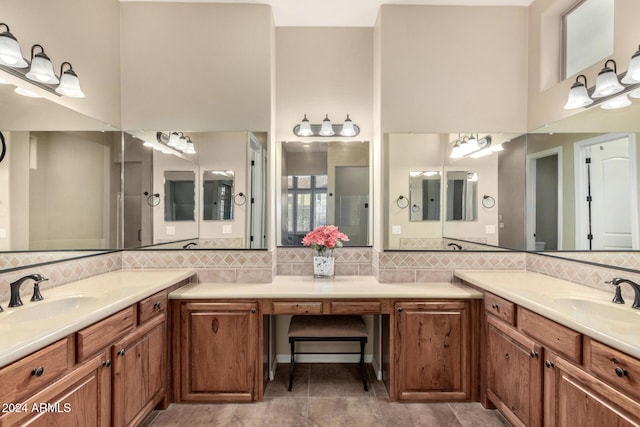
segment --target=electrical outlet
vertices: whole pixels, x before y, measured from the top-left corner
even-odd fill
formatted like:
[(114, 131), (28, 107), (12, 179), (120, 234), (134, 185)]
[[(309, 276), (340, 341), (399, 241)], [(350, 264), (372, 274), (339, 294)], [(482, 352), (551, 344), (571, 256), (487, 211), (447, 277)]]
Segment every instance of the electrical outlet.
[(7, 229), (5, 228), (0, 228), (0, 238), (7, 238)]
[(485, 233), (488, 234), (494, 234), (496, 233), (496, 229), (495, 225), (486, 225), (485, 228)]
[(232, 225), (230, 224), (226, 224), (222, 226), (222, 234), (232, 234)]
[(171, 236), (176, 235), (176, 230), (175, 226), (167, 226), (166, 229), (166, 235)]
[(395, 235), (400, 235), (401, 233), (401, 226), (399, 225), (392, 225), (392, 234)]

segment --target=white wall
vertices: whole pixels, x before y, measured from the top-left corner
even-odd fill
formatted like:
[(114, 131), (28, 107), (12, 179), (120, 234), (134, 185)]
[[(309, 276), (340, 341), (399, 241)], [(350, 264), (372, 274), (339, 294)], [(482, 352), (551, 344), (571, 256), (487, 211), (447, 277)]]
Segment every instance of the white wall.
[[(120, 4), (118, 0), (62, 0), (52, 1), (26, 0), (20, 1), (0, 0), (0, 10), (2, 10), (2, 21), (10, 26), (12, 34), (18, 39), (24, 58), (30, 58), (31, 45), (40, 44), (51, 59), (58, 75), (62, 61), (69, 61), (80, 79), (82, 89), (87, 98), (79, 99), (46, 95), (53, 101), (94, 118), (119, 126), (121, 117), (120, 102)], [(5, 78), (6, 73), (0, 70), (0, 77)], [(32, 108), (42, 101), (32, 103)], [(37, 128), (33, 126), (28, 131)]]
[(143, 3), (127, 2), (121, 4), (122, 105), (123, 129), (165, 129), (189, 131), (236, 131), (240, 130), (269, 131), (271, 122), (271, 38), (272, 24), (271, 9), (268, 5), (248, 4), (180, 3)]

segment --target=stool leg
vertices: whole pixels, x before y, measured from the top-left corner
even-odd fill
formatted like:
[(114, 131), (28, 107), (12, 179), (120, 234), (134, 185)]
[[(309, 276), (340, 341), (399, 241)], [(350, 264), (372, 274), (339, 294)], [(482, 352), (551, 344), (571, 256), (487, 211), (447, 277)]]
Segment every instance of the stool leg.
[(361, 368), (364, 391), (367, 392), (368, 388), (366, 376), (366, 369), (365, 365), (364, 360), (365, 342), (366, 343), (365, 339), (361, 339), (360, 342), (360, 346), (361, 350), (360, 355), (360, 364)]
[(295, 339), (293, 338), (289, 338), (291, 349), (290, 373), (288, 388), (288, 391), (292, 391), (293, 381), (295, 363), (294, 359), (295, 349)]

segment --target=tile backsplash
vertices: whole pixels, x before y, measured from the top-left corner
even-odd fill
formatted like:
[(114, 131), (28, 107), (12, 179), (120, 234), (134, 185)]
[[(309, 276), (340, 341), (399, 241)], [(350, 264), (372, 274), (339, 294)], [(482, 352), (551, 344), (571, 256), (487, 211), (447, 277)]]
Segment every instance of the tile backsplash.
[[(6, 304), (9, 298), (9, 284), (26, 274), (41, 273), (51, 279), (41, 285), (43, 290), (92, 276), (120, 269), (169, 268), (191, 268), (196, 270), (199, 282), (254, 283), (270, 283), (275, 275), (312, 275), (312, 263), (314, 252), (308, 248), (278, 248), (274, 251), (228, 250), (147, 250), (114, 252), (61, 261), (34, 267), (26, 267), (0, 272), (0, 304)], [(484, 252), (458, 251), (454, 252), (434, 251), (391, 251), (381, 252), (371, 248), (345, 247), (335, 251), (337, 275), (372, 275), (382, 283), (409, 282), (446, 282), (455, 280), (452, 273), (457, 269), (526, 269), (587, 286), (612, 292), (611, 286), (603, 282), (614, 277), (624, 277), (640, 283), (640, 271), (621, 270), (617, 268), (590, 264), (580, 261), (530, 253), (506, 251)], [(45, 253), (34, 253), (34, 260), (50, 260)], [(30, 297), (32, 286), (26, 286), (22, 288), (23, 298)], [(623, 295), (631, 299), (633, 295), (629, 287), (623, 287)], [(62, 254), (51, 252), (53, 259)], [(618, 258), (622, 255), (612, 255)]]

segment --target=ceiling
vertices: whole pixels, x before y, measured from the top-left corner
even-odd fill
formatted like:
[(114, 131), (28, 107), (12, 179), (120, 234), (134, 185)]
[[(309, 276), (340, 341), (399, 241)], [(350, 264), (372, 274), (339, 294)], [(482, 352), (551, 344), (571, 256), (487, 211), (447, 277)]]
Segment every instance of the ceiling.
[(275, 24), (280, 27), (287, 26), (320, 26), (343, 27), (374, 27), (379, 7), (383, 4), (412, 5), (449, 5), (472, 6), (527, 6), (534, 0), (243, 0), (239, 1), (235, 0), (119, 0), (123, 2), (128, 1), (180, 2), (221, 3), (245, 3), (268, 4), (272, 6)]

